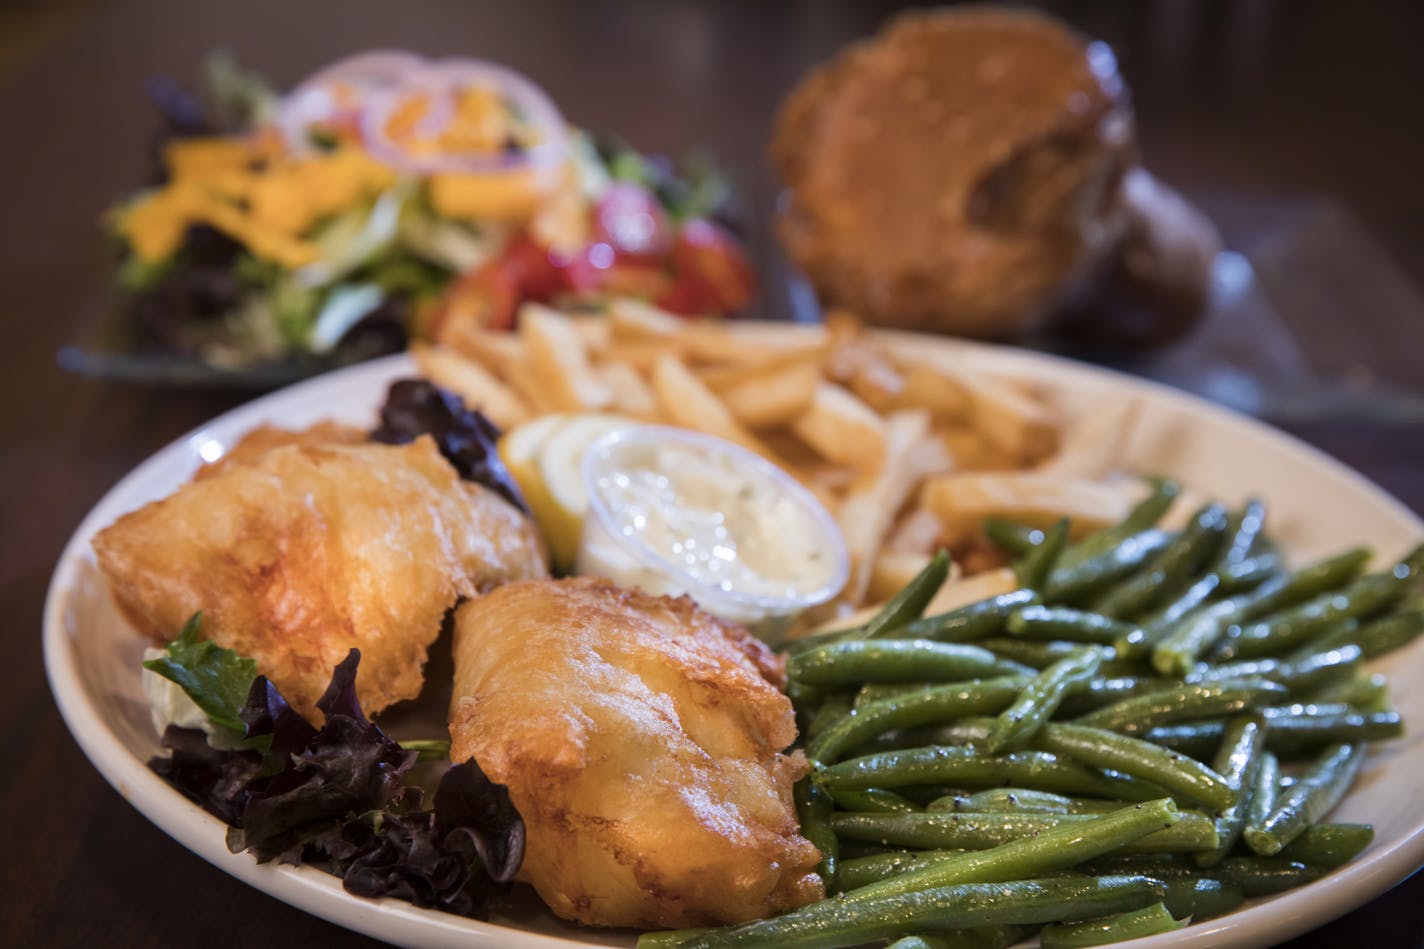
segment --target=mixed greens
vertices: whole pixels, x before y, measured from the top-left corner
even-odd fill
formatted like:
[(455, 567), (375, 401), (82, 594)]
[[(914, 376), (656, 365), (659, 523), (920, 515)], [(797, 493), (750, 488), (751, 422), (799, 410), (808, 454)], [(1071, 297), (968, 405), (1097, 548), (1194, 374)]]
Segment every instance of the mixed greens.
[(390, 896), (463, 915), (484, 918), (507, 889), (523, 856), (524, 827), (504, 788), (490, 782), (473, 760), (447, 769), (436, 783), (430, 806), (426, 806), (427, 790), (413, 778), (419, 751), (396, 743), (363, 715), (354, 687), (360, 652), (355, 649), (333, 672), (331, 683), (318, 704), (326, 719), (319, 729), (295, 712), (250, 659), (200, 639), (201, 617), (195, 616), (162, 656), (143, 663), (147, 669), (176, 683), (226, 734), (232, 748), (214, 748), (203, 731), (169, 725), (161, 739), (170, 756), (154, 759), (149, 765), (184, 794), (229, 825), (228, 846), (234, 852), (249, 850), (259, 861), (314, 865), (342, 878), (345, 889), (362, 896)]

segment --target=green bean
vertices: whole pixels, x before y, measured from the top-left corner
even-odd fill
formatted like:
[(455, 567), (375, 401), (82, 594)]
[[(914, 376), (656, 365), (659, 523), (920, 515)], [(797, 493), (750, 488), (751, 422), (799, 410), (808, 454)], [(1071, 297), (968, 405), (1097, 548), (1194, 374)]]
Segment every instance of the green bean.
[(849, 749), (842, 757), (856, 757), (884, 751), (914, 749), (935, 745), (966, 747), (983, 753), (995, 722), (994, 718), (972, 717), (942, 723), (937, 725), (900, 729), (879, 736), (855, 748)]
[(1004, 552), (1014, 557), (1024, 557), (1045, 542), (1045, 533), (1040, 529), (998, 518), (987, 518), (983, 526), (986, 537)]
[(1089, 599), (1119, 580), (1135, 571), (1170, 542), (1171, 535), (1163, 531), (1154, 529), (1135, 534), (1103, 552), (1075, 562), (1065, 554), (1050, 575), (1043, 591), (1044, 601), (1050, 603), (1073, 603)]
[(1065, 565), (1077, 564), (1115, 548), (1132, 538), (1154, 527), (1171, 506), (1180, 492), (1180, 487), (1175, 481), (1159, 480), (1154, 483), (1152, 491), (1130, 511), (1128, 515), (1119, 523), (1091, 534), (1064, 552), (1063, 561)]
[(1104, 676), (1100, 675), (1075, 685), (1060, 707), (1058, 715), (1070, 718), (1089, 712), (1125, 698), (1162, 690), (1172, 685), (1174, 680), (1163, 677), (1136, 675)]
[(782, 650), (793, 657), (831, 644), (872, 639), (888, 635), (918, 618), (948, 576), (950, 561), (947, 553), (941, 549), (913, 579), (863, 624), (855, 627), (810, 635), (786, 644)]
[(1297, 647), (1322, 631), (1341, 621), (1368, 617), (1384, 609), (1403, 595), (1402, 583), (1391, 576), (1368, 576), (1356, 581), (1343, 590), (1327, 592), (1294, 607), (1269, 615), (1234, 632), (1220, 651), (1223, 659), (1241, 658), (1248, 659), (1271, 655), (1281, 655)]
[(844, 890), (848, 892), (897, 875), (922, 869), (952, 856), (958, 855), (962, 851), (942, 850), (899, 850), (841, 861), (839, 880)]
[(955, 794), (943, 796), (929, 803), (924, 810), (928, 812), (981, 812), (994, 813), (1030, 812), (1068, 814), (1083, 814), (1104, 813), (1121, 807), (1117, 802), (1071, 797), (1032, 789), (1007, 787), (990, 789), (966, 795)]
[[(1310, 706), (1293, 706), (1279, 714), (1270, 714), (1268, 721), (1267, 745), (1278, 755), (1294, 756), (1315, 751), (1323, 746), (1340, 742), (1361, 743), (1395, 738), (1403, 735), (1403, 721), (1397, 711), (1387, 711), (1363, 713), (1354, 711), (1348, 707), (1327, 709)], [(1301, 710), (1293, 714), (1291, 708)]]
[(1183, 675), (1190, 671), (1200, 656), (1217, 643), (1230, 627), (1289, 606), (1348, 581), (1361, 569), (1369, 556), (1368, 550), (1357, 548), (1341, 555), (1319, 562), (1288, 576), (1270, 580), (1253, 590), (1212, 605), (1185, 619), (1164, 636), (1152, 651), (1153, 664), (1161, 673)]
[[(1099, 814), (1055, 814), (1039, 812), (926, 812), (901, 814), (867, 813), (836, 813), (831, 816), (831, 826), (840, 837), (904, 847), (938, 849), (984, 850), (1021, 838), (1036, 837), (1048, 830), (1071, 824), (1093, 821)], [(1200, 813), (1183, 812), (1176, 823), (1124, 845), (1123, 852), (1141, 853), (1208, 851), (1219, 845), (1215, 823)]]
[(1141, 909), (1086, 921), (1051, 924), (1043, 928), (1039, 936), (1042, 949), (1075, 949), (1156, 935), (1181, 929), (1186, 924), (1174, 919), (1162, 901)]
[(1265, 749), (1266, 727), (1263, 719), (1256, 715), (1243, 715), (1232, 719), (1226, 724), (1218, 752), (1210, 765), (1238, 794), (1237, 800), (1218, 814), (1216, 825), (1219, 841), (1215, 850), (1197, 855), (1196, 860), (1199, 866), (1209, 867), (1219, 863), (1235, 846), (1245, 826), (1248, 806), (1250, 789), (1254, 784)]
[(904, 695), (910, 695), (927, 689), (942, 687), (944, 683), (922, 682), (912, 683), (874, 683), (861, 686), (856, 692), (853, 702), (853, 708), (858, 709), (870, 704)]
[(813, 739), (818, 736), (849, 715), (852, 709), (852, 699), (850, 693), (843, 691), (837, 691), (822, 701), (804, 730), (807, 737)]
[(1161, 881), (1165, 884), (1164, 903), (1171, 914), (1178, 918), (1189, 918), (1194, 922), (1215, 918), (1233, 911), (1245, 901), (1245, 894), (1240, 888), (1217, 879), (1184, 877)]
[(1154, 727), (1173, 723), (1233, 715), (1244, 710), (1266, 704), (1269, 700), (1286, 696), (1286, 688), (1266, 680), (1247, 682), (1227, 680), (1222, 682), (1187, 683), (1157, 692), (1123, 699), (1076, 719), (1076, 724), (1132, 735), (1138, 735)]
[(895, 792), (880, 788), (873, 788), (861, 790), (841, 790), (827, 792), (835, 805), (842, 810), (858, 812), (899, 813), (919, 812), (921, 808), (911, 800)]
[(1279, 555), (1274, 553), (1255, 556), (1226, 568), (1219, 573), (1208, 575), (1215, 576), (1219, 581), (1219, 590), (1222, 594), (1230, 595), (1253, 588), (1280, 573), (1282, 569), (1282, 561)]
[(815, 779), (827, 788), (865, 789), (875, 787), (895, 788), (928, 784), (948, 784), (969, 790), (1012, 785), (1067, 794), (1142, 799), (1141, 785), (1111, 777), (1055, 754), (1031, 751), (992, 756), (970, 748), (931, 746), (876, 753), (840, 762), (815, 773)]
[(1139, 874), (1163, 881), (1178, 879), (1214, 879), (1240, 890), (1248, 897), (1273, 895), (1311, 882), (1324, 874), (1325, 869), (1278, 857), (1244, 856), (1230, 856), (1208, 871), (1197, 867), (1189, 855), (1161, 854), (1149, 856), (1131, 856), (1109, 857), (1088, 862), (1080, 867), (1081, 872), (1116, 874)]
[(1247, 792), (1247, 804), (1242, 836), (1248, 831), (1260, 832), (1276, 805), (1281, 789), (1281, 778), (1282, 774), (1279, 760), (1275, 754), (1266, 749), (1260, 756), (1260, 761), (1256, 775)]
[(935, 554), (929, 564), (861, 627), (857, 639), (873, 639), (886, 635), (920, 617), (923, 611), (948, 576), (950, 560), (947, 552), (941, 550)]
[(930, 681), (955, 682), (977, 677), (1004, 675), (1031, 674), (1032, 669), (1001, 659), (989, 651), (976, 646), (920, 640), (850, 641), (822, 646), (788, 660), (788, 678), (804, 684), (827, 686), (853, 686), (868, 682), (891, 683)]
[(1240, 887), (1248, 897), (1255, 897), (1272, 895), (1310, 883), (1324, 874), (1324, 869), (1285, 859), (1247, 856), (1233, 856), (1225, 859), (1211, 871), (1216, 877), (1232, 885)]
[(921, 618), (908, 624), (895, 634), (897, 638), (928, 639), (943, 642), (970, 642), (1002, 633), (1008, 618), (1015, 610), (1039, 602), (1039, 595), (1032, 590), (1020, 589), (983, 600), (943, 613)]
[(832, 827), (831, 818), (834, 807), (829, 795), (810, 780), (803, 778), (794, 785), (793, 794), (799, 818), (801, 835), (820, 850), (821, 856), (817, 871), (825, 885), (827, 894), (835, 891), (839, 856), (839, 840)]
[(1219, 747), (1225, 730), (1225, 722), (1221, 720), (1185, 723), (1153, 727), (1139, 737), (1144, 740), (1173, 751), (1188, 755), (1201, 761), (1205, 761), (1212, 756)]
[(1276, 855), (1306, 828), (1332, 810), (1355, 779), (1363, 761), (1365, 747), (1361, 744), (1339, 743), (1328, 748), (1299, 782), (1280, 795), (1271, 812), (1258, 828), (1248, 824), (1243, 837), (1254, 852), (1265, 856)]
[(1263, 502), (1257, 499), (1249, 499), (1238, 514), (1232, 516), (1228, 529), (1229, 537), (1208, 569), (1220, 579), (1225, 580), (1228, 572), (1231, 568), (1244, 562), (1249, 558), (1258, 540), (1264, 535), (1265, 507)]
[(1066, 607), (1029, 606), (1014, 613), (1008, 618), (1007, 631), (1012, 635), (1040, 641), (1066, 641), (1110, 645), (1132, 632), (1134, 627), (1095, 613)]
[(1424, 609), (1409, 609), (1374, 621), (1360, 627), (1352, 639), (1362, 648), (1366, 659), (1376, 658), (1409, 644), (1424, 631)]
[(746, 949), (775, 946), (779, 949), (834, 949), (892, 937), (917, 928), (962, 929), (1004, 924), (1039, 924), (1086, 916), (1123, 912), (1161, 900), (1164, 889), (1158, 882), (1140, 877), (1107, 876), (1103, 877), (1063, 876), (1054, 878), (989, 884), (968, 883), (863, 901), (830, 900), (771, 919), (761, 920), (697, 936), (683, 943), (683, 949)]
[(1124, 657), (1137, 657), (1150, 654), (1154, 646), (1169, 633), (1173, 627), (1202, 606), (1217, 590), (1222, 582), (1213, 574), (1206, 574), (1155, 612), (1143, 617), (1138, 628), (1134, 629), (1123, 639), (1114, 644), (1118, 655)]
[(930, 688), (866, 704), (853, 710), (809, 741), (804, 750), (811, 761), (823, 764), (833, 763), (847, 750), (885, 732), (895, 729), (936, 723), (964, 716), (994, 713), (1013, 703), (1029, 680), (1025, 677), (1003, 677), (994, 679), (977, 680)]
[(1310, 826), (1278, 853), (1278, 859), (1298, 861), (1312, 866), (1333, 869), (1347, 863), (1368, 847), (1375, 837), (1372, 825), (1351, 823), (1318, 823)]
[(1235, 679), (1265, 678), (1281, 684), (1293, 693), (1313, 691), (1328, 683), (1353, 675), (1363, 658), (1363, 651), (1355, 644), (1347, 644), (1337, 648), (1303, 654), (1298, 658), (1284, 659), (1270, 658), (1246, 660), (1218, 665), (1200, 664), (1184, 677), (1185, 682), (1196, 683)]
[(1097, 653), (1105, 665), (1116, 659), (1116, 654), (1112, 647), (1096, 646), (1067, 642), (1037, 642), (1015, 638), (997, 638), (980, 641), (979, 645), (1004, 659), (1035, 669), (1042, 670), (1055, 663), (1075, 655), (1086, 649)]
[(1093, 609), (1106, 616), (1121, 619), (1133, 619), (1148, 611), (1170, 591), (1191, 580), (1201, 569), (1219, 546), (1227, 527), (1226, 509), (1221, 504), (1209, 504), (1197, 511), (1189, 525), (1153, 559), (1148, 568), (1105, 592), (1094, 601)]
[(1092, 678), (1096, 674), (1101, 662), (1100, 654), (1086, 650), (1052, 665), (1027, 682), (1019, 694), (998, 717), (986, 743), (986, 749), (991, 753), (1018, 750), (1028, 743), (1045, 722), (1051, 718), (1069, 690), (1075, 683)]
[(989, 850), (963, 852), (849, 892), (845, 899), (856, 900), (905, 893), (962, 882), (993, 882), (1023, 878), (1070, 868), (1086, 861), (1114, 852), (1146, 835), (1172, 826), (1180, 820), (1180, 812), (1170, 799), (1164, 798), (1124, 807), (1082, 823), (1067, 824), (1043, 831), (1037, 838), (1015, 840)]
[(1094, 767), (1113, 770), (1128, 776), (1146, 780), (1216, 810), (1222, 810), (1233, 804), (1238, 794), (1221, 776), (1200, 762), (1145, 741), (1105, 730), (1077, 725), (1051, 723), (1041, 728), (1034, 745), (1041, 750), (1055, 753)]
[(1233, 623), (1239, 620), (1251, 598), (1285, 586), (1286, 578), (1277, 578), (1248, 593), (1211, 604), (1186, 616), (1176, 625), (1162, 632), (1152, 647), (1151, 656), (1152, 665), (1160, 674), (1184, 676), (1193, 669), (1201, 656), (1214, 646)]
[(1069, 520), (1065, 518), (1060, 520), (1044, 534), (1044, 541), (1025, 556), (1015, 565), (1014, 572), (1022, 587), (1037, 591), (1043, 588), (1066, 543), (1069, 527)]
[(1343, 703), (1364, 711), (1382, 710), (1381, 706), (1388, 700), (1388, 682), (1383, 674), (1376, 673), (1368, 675), (1357, 674), (1349, 679), (1328, 684), (1309, 695), (1310, 701), (1325, 703)]

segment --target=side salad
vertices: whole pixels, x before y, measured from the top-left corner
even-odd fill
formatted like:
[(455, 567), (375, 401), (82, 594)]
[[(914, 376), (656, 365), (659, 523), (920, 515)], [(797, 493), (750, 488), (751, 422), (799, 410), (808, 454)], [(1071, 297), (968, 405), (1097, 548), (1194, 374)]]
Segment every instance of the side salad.
[(569, 127), (548, 95), (519, 73), (471, 58), (432, 61), (401, 51), (354, 55), (321, 71), (284, 96), (222, 55), (210, 60), (202, 94), (193, 97), (168, 80), (151, 86), (163, 120), (155, 182), (112, 207), (104, 220), (118, 247), (120, 308), (137, 350), (174, 353), (233, 370), (279, 360), (346, 362), (399, 349), (411, 338), (432, 337), (459, 325), (509, 328), (521, 301), (593, 307), (611, 296), (634, 296), (684, 316), (733, 315), (748, 306), (755, 286), (742, 246), (726, 222), (731, 189), (705, 160), (678, 167), (661, 158), (644, 156), (617, 140)]

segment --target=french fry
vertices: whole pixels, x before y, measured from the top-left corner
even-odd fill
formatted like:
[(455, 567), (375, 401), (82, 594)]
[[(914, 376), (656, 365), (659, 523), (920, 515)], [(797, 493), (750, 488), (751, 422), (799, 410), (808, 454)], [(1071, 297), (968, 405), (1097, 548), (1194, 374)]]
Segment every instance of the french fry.
[(685, 321), (648, 303), (629, 298), (615, 298), (607, 306), (610, 341), (667, 342), (676, 340), (687, 325)]
[(728, 407), (684, 364), (676, 356), (664, 355), (654, 365), (651, 379), (653, 392), (661, 417), (672, 424), (705, 432), (743, 446), (764, 456), (772, 454), (766, 445), (739, 422)]
[(809, 409), (791, 425), (792, 431), (827, 460), (865, 471), (875, 471), (881, 466), (887, 453), (885, 422), (874, 410), (844, 388), (828, 382), (817, 384)]
[(815, 359), (798, 354), (789, 359), (783, 357), (752, 367), (736, 367), (731, 371), (703, 373), (702, 378), (742, 423), (752, 428), (766, 428), (793, 423), (810, 409), (821, 379), (820, 367)]
[(463, 355), (501, 378), (506, 378), (503, 367), (525, 359), (524, 345), (518, 336), (511, 333), (486, 329), (482, 327), (460, 323), (442, 329), (436, 341)]
[(1107, 485), (1101, 480), (1118, 462), (1135, 410), (1124, 405), (1077, 415), (1071, 428), (1064, 427), (1059, 403), (1031, 382), (974, 371), (961, 351), (916, 347), (911, 340), (873, 333), (848, 313), (830, 313), (825, 326), (693, 323), (636, 300), (611, 300), (604, 315), (570, 315), (533, 304), (521, 309), (519, 331), (507, 334), (456, 321), (440, 328), (442, 348), (413, 348), (424, 374), (479, 406), (503, 427), (555, 412), (609, 411), (707, 432), (751, 449), (791, 473), (835, 513), (852, 557), (852, 577), (838, 604), (815, 612), (824, 615), (886, 598), (908, 581), (941, 546), (952, 550), (956, 573), (986, 571), (944, 585), (930, 612), (1014, 587), (1011, 573), (997, 569), (1003, 557), (982, 539), (982, 518), (992, 513), (1043, 526), (1070, 515), (1078, 532), (1119, 519), (1140, 489), (1133, 481)]
[(1018, 471), (1014, 472), (995, 472), (953, 473), (927, 479), (921, 490), (921, 503), (943, 521), (950, 536), (956, 540), (964, 540), (971, 536), (987, 517), (1003, 517), (1036, 527), (1047, 528), (1063, 517), (1071, 518), (1073, 536), (1122, 520), (1132, 503), (1133, 489), (1129, 486)]
[(467, 405), (482, 412), (503, 431), (527, 421), (531, 416), (531, 408), (516, 392), (479, 364), (446, 347), (415, 343), (409, 348), (422, 376), (438, 385), (459, 395)]
[(514, 391), (518, 393), (531, 408), (535, 416), (549, 415), (562, 411), (559, 405), (553, 401), (551, 392), (544, 386), (541, 375), (535, 371), (528, 359), (521, 353), (517, 358), (509, 360), (502, 365), (504, 379)]
[(612, 393), (611, 407), (614, 411), (639, 419), (655, 419), (657, 415), (657, 403), (649, 384), (633, 366), (622, 362), (605, 362), (595, 367), (595, 371)]
[(870, 573), (866, 599), (873, 603), (885, 602), (911, 582), (932, 561), (932, 555), (906, 551), (898, 551), (882, 548), (876, 555)]
[(1103, 478), (1116, 467), (1122, 457), (1140, 413), (1140, 401), (1130, 401), (1101, 403), (1069, 423), (1063, 433), (1056, 453), (1034, 468), (1041, 473), (1067, 477)]
[(840, 506), (837, 517), (851, 559), (851, 573), (843, 594), (853, 603), (862, 602), (868, 590), (875, 557), (898, 512), (921, 479), (916, 448), (923, 443), (929, 428), (929, 416), (921, 411), (892, 414), (885, 423), (883, 461), (877, 473), (851, 489)]
[(1050, 407), (1001, 379), (987, 374), (961, 375), (960, 382), (968, 394), (968, 409), (974, 425), (987, 439), (1018, 459), (1020, 464), (1026, 464), (1051, 455), (1056, 445), (1058, 421)]
[(911, 553), (929, 557), (943, 546), (944, 525), (932, 511), (919, 507), (905, 514), (893, 527), (885, 539), (884, 548), (889, 551), (900, 553)]
[(950, 611), (987, 598), (1011, 592), (1021, 585), (1011, 568), (1004, 567), (968, 576), (951, 577), (937, 592), (926, 607), (924, 615), (931, 616)]
[(1018, 467), (1017, 458), (996, 443), (989, 440), (976, 428), (965, 424), (948, 424), (935, 430), (935, 436), (950, 454), (957, 469), (969, 471), (986, 470), (1011, 470)]
[(574, 319), (542, 305), (525, 303), (519, 311), (519, 338), (524, 342), (530, 366), (557, 409), (565, 411), (600, 411), (609, 407), (614, 399), (611, 387), (594, 373), (584, 342), (584, 337), (576, 327)]
[(937, 419), (964, 420), (970, 415), (972, 397), (957, 377), (929, 363), (902, 359), (900, 363), (901, 387), (886, 404), (885, 409), (920, 408), (928, 411)]

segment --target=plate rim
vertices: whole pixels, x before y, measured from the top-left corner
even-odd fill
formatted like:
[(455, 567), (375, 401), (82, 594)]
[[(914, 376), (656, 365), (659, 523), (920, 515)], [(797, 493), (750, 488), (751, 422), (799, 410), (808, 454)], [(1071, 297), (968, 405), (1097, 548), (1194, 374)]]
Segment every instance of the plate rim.
[[(64, 619), (64, 605), (93, 534), (110, 515), (106, 509), (131, 485), (192, 447), (212, 429), (235, 424), (240, 417), (257, 416), (271, 403), (312, 397), (317, 389), (374, 386), (416, 369), (409, 353), (398, 353), (314, 376), (256, 398), (202, 423), (155, 451), (120, 478), (92, 505), (64, 545), (47, 589), (43, 614), (43, 656), (49, 687), (69, 732), (87, 758), (118, 793), (157, 828), (215, 867), (268, 895), (347, 929), (406, 945), (506, 945), (513, 936), (524, 946), (549, 948), (597, 944), (460, 917), (391, 898), (369, 899), (345, 892), (337, 878), (313, 867), (259, 865), (247, 854), (227, 851), (223, 823), (167, 785), (122, 744), (85, 689)], [(1304, 933), (1374, 899), (1424, 865), (1424, 822), (1422, 818), (1411, 830), (1380, 849), (1304, 887), (1255, 902), (1228, 915), (1169, 934), (1131, 941), (1139, 949), (1178, 949), (1262, 945)], [(928, 340), (945, 353), (967, 350), (1003, 369), (1047, 363), (1073, 383), (1103, 381), (1141, 391), (1175, 409), (1206, 415), (1209, 421), (1308, 462), (1339, 482), (1351, 485), (1405, 526), (1424, 535), (1424, 520), (1373, 481), (1322, 450), (1268, 424), (1211, 401), (1149, 379), (1051, 354), (991, 344), (898, 331), (876, 332), (893, 345), (922, 345)], [(785, 333), (793, 324), (748, 321), (736, 325), (742, 333)]]

